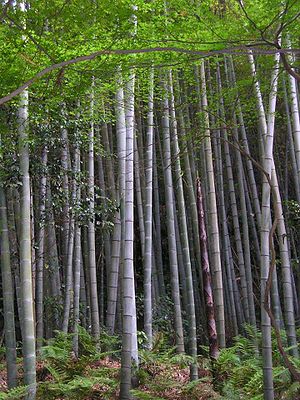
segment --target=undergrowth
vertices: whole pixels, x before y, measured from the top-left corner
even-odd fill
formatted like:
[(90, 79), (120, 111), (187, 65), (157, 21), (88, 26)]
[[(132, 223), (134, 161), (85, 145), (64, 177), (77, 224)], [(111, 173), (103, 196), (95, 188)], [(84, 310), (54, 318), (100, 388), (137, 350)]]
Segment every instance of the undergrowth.
[[(57, 332), (56, 337), (50, 341), (48, 345), (42, 348), (41, 357), (44, 362), (43, 370), (45, 371), (44, 381), (38, 384), (37, 398), (43, 400), (53, 400), (59, 398), (79, 400), (96, 394), (103, 399), (110, 399), (118, 385), (118, 369), (106, 364), (107, 357), (111, 356), (113, 349), (109, 350), (105, 341), (108, 338), (103, 334), (99, 344), (90, 336), (88, 332), (79, 326), (79, 356), (77, 359), (72, 351), (72, 334), (65, 334), (61, 332)], [(112, 336), (111, 341), (112, 348), (118, 338)]]
[[(139, 368), (134, 371), (137, 384), (132, 393), (135, 399), (146, 400), (207, 400), (211, 399), (236, 400), (263, 400), (263, 383), (262, 356), (258, 350), (261, 346), (261, 333), (250, 327), (245, 327), (246, 335), (236, 337), (233, 346), (221, 350), (218, 360), (212, 364), (207, 356), (199, 356), (197, 360), (185, 354), (177, 354), (174, 347), (170, 348), (163, 334), (157, 334), (151, 351), (142, 348), (139, 352), (140, 360)], [(42, 348), (37, 370), (38, 383), (37, 390), (37, 400), (46, 400), (67, 399), (72, 400), (95, 399), (111, 400), (117, 398), (119, 384), (120, 354), (120, 341), (118, 337), (112, 337), (103, 332), (97, 343), (83, 328), (79, 327), (79, 355), (77, 359), (72, 351), (72, 341), (73, 335), (57, 332), (55, 338), (50, 340), (46, 346)], [(290, 374), (285, 366), (277, 348), (275, 337), (273, 337), (273, 370), (275, 394), (276, 400), (293, 400), (300, 399), (300, 383), (292, 382)], [(4, 393), (0, 393), (0, 400), (23, 399), (26, 391), (25, 385)], [(189, 366), (198, 362), (199, 380), (189, 382)], [(300, 370), (300, 360), (290, 357), (296, 368)], [(287, 340), (283, 335), (283, 342)]]
[[(239, 336), (234, 339), (234, 346), (221, 350), (220, 355), (213, 367), (215, 376), (215, 387), (223, 396), (223, 400), (241, 400), (245, 399), (258, 400), (263, 400), (263, 362), (261, 354), (257, 349), (261, 349), (262, 336), (260, 331), (254, 330), (252, 326), (245, 326), (246, 336)], [(272, 337), (273, 361), (273, 375), (275, 395), (275, 399), (282, 400), (293, 400), (300, 399), (300, 382), (292, 382), (290, 373), (286, 367), (278, 350), (274, 333)], [(296, 368), (300, 369), (300, 360), (290, 357), (291, 361), (295, 364)], [(282, 332), (283, 341), (286, 342), (285, 334)]]

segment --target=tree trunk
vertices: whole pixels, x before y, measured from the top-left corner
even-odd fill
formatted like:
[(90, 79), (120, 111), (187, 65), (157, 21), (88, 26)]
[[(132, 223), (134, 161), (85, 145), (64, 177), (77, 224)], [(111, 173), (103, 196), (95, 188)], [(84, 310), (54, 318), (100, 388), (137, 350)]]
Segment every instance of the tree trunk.
[[(205, 137), (204, 141), (205, 155), (205, 159), (207, 168), (208, 186), (208, 199), (209, 205), (208, 216), (209, 224), (211, 228), (211, 247), (212, 255), (211, 253), (213, 267), (212, 274), (213, 285), (216, 313), (216, 321), (219, 344), (222, 349), (226, 345), (225, 338), (225, 323), (224, 308), (223, 289), (222, 274), (219, 237), (218, 217), (217, 212), (216, 197), (214, 173), (213, 163), (211, 142), (209, 125), (208, 104), (206, 90), (206, 86), (204, 62), (202, 62), (200, 67), (201, 87), (202, 108), (204, 115), (204, 121)], [(198, 84), (198, 92), (200, 88)]]
[(7, 374), (7, 384), (9, 389), (17, 386), (17, 376), (16, 353), (15, 315), (14, 314), (14, 295), (12, 274), (10, 256), (10, 249), (8, 229), (6, 198), (2, 183), (0, 180), (0, 232), (1, 242), (0, 255), (2, 279), (3, 299), (4, 325), (5, 347), (6, 351), (5, 358), (6, 356)]
[(35, 328), (33, 304), (33, 289), (32, 276), (31, 253), (31, 231), (30, 208), (30, 187), (29, 164), (28, 129), (28, 92), (24, 91), (21, 96), (18, 112), (18, 125), (19, 143), (20, 165), (20, 171), (22, 178), (22, 188), (21, 197), (20, 218), (21, 222), (20, 231), (20, 273), (21, 281), (23, 334), (24, 377), (25, 385), (28, 385), (26, 400), (34, 400), (36, 392), (36, 364), (35, 333)]
[(153, 244), (152, 231), (153, 221), (152, 212), (153, 206), (152, 202), (153, 194), (153, 134), (154, 123), (153, 108), (153, 96), (154, 72), (152, 68), (150, 72), (149, 83), (148, 111), (147, 118), (146, 154), (146, 191), (145, 214), (145, 240), (144, 263), (144, 328), (148, 341), (147, 346), (150, 350), (152, 347), (152, 279), (152, 258)]

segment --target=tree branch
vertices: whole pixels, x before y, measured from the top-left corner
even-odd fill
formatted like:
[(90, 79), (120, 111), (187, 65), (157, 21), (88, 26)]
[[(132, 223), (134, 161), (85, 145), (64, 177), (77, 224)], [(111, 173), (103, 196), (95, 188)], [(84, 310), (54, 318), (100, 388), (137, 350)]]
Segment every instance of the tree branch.
[[(0, 99), (0, 105), (1, 105), (9, 101), (18, 95), (24, 90), (32, 85), (40, 78), (57, 69), (61, 69), (67, 66), (86, 61), (93, 60), (103, 55), (128, 55), (158, 52), (172, 52), (191, 55), (197, 55), (204, 57), (214, 56), (218, 54), (247, 55), (249, 50), (252, 50), (253, 54), (268, 55), (278, 53), (282, 54), (295, 53), (300, 53), (300, 49), (285, 49), (281, 48), (269, 49), (263, 49), (251, 46), (239, 46), (231, 48), (216, 50), (205, 51), (199, 50), (190, 50), (182, 48), (172, 47), (160, 47), (137, 49), (124, 49), (102, 50), (86, 55), (81, 56), (50, 65), (37, 73), (30, 79), (13, 91)], [(300, 75), (299, 80), (300, 82)]]

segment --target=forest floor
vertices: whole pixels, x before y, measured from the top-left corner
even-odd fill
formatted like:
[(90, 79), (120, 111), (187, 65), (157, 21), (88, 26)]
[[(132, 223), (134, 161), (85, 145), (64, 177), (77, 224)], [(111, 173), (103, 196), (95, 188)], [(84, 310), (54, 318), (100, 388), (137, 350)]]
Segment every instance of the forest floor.
[[(136, 388), (135, 399), (160, 400), (206, 400), (221, 399), (221, 397), (213, 388), (211, 373), (207, 370), (203, 369), (199, 369), (199, 376), (200, 380), (194, 385), (189, 382), (189, 367), (183, 368), (176, 364), (172, 368), (168, 367), (164, 368), (160, 365), (156, 365), (144, 371), (144, 376), (148, 377), (140, 380)], [(88, 376), (92, 371), (104, 369), (109, 369), (111, 373), (118, 380), (119, 377), (120, 365), (119, 361), (110, 360), (108, 357), (88, 365), (82, 376)], [(80, 400), (90, 400), (103, 399), (118, 400), (119, 390), (117, 389), (108, 397), (107, 393), (111, 388), (106, 385), (96, 383), (92, 386), (89, 395), (83, 397), (78, 395)], [(44, 362), (37, 363), (37, 378), (39, 383), (46, 382), (55, 383), (54, 378), (48, 370)], [(7, 392), (7, 376), (4, 364), (0, 364), (0, 399), (1, 393)], [(58, 396), (54, 395), (46, 398), (49, 400), (78, 399), (73, 395)], [(20, 363), (18, 375), (20, 380), (22, 380), (22, 368)], [(44, 398), (38, 396), (38, 400)], [(7, 398), (12, 400), (12, 397)]]

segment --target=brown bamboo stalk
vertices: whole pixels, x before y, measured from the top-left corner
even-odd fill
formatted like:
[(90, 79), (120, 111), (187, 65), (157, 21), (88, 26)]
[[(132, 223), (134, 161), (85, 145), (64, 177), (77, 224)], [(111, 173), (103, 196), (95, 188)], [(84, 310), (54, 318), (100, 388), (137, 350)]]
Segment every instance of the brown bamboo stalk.
[(219, 354), (218, 342), (215, 318), (214, 311), (214, 305), (212, 289), (210, 268), (209, 261), (206, 227), (205, 226), (205, 217), (203, 203), (203, 196), (201, 187), (201, 183), (199, 178), (197, 178), (197, 204), (199, 227), (199, 234), (201, 253), (201, 257), (202, 271), (204, 291), (205, 302), (207, 317), (207, 325), (209, 344), (209, 354), (212, 359), (217, 359)]

